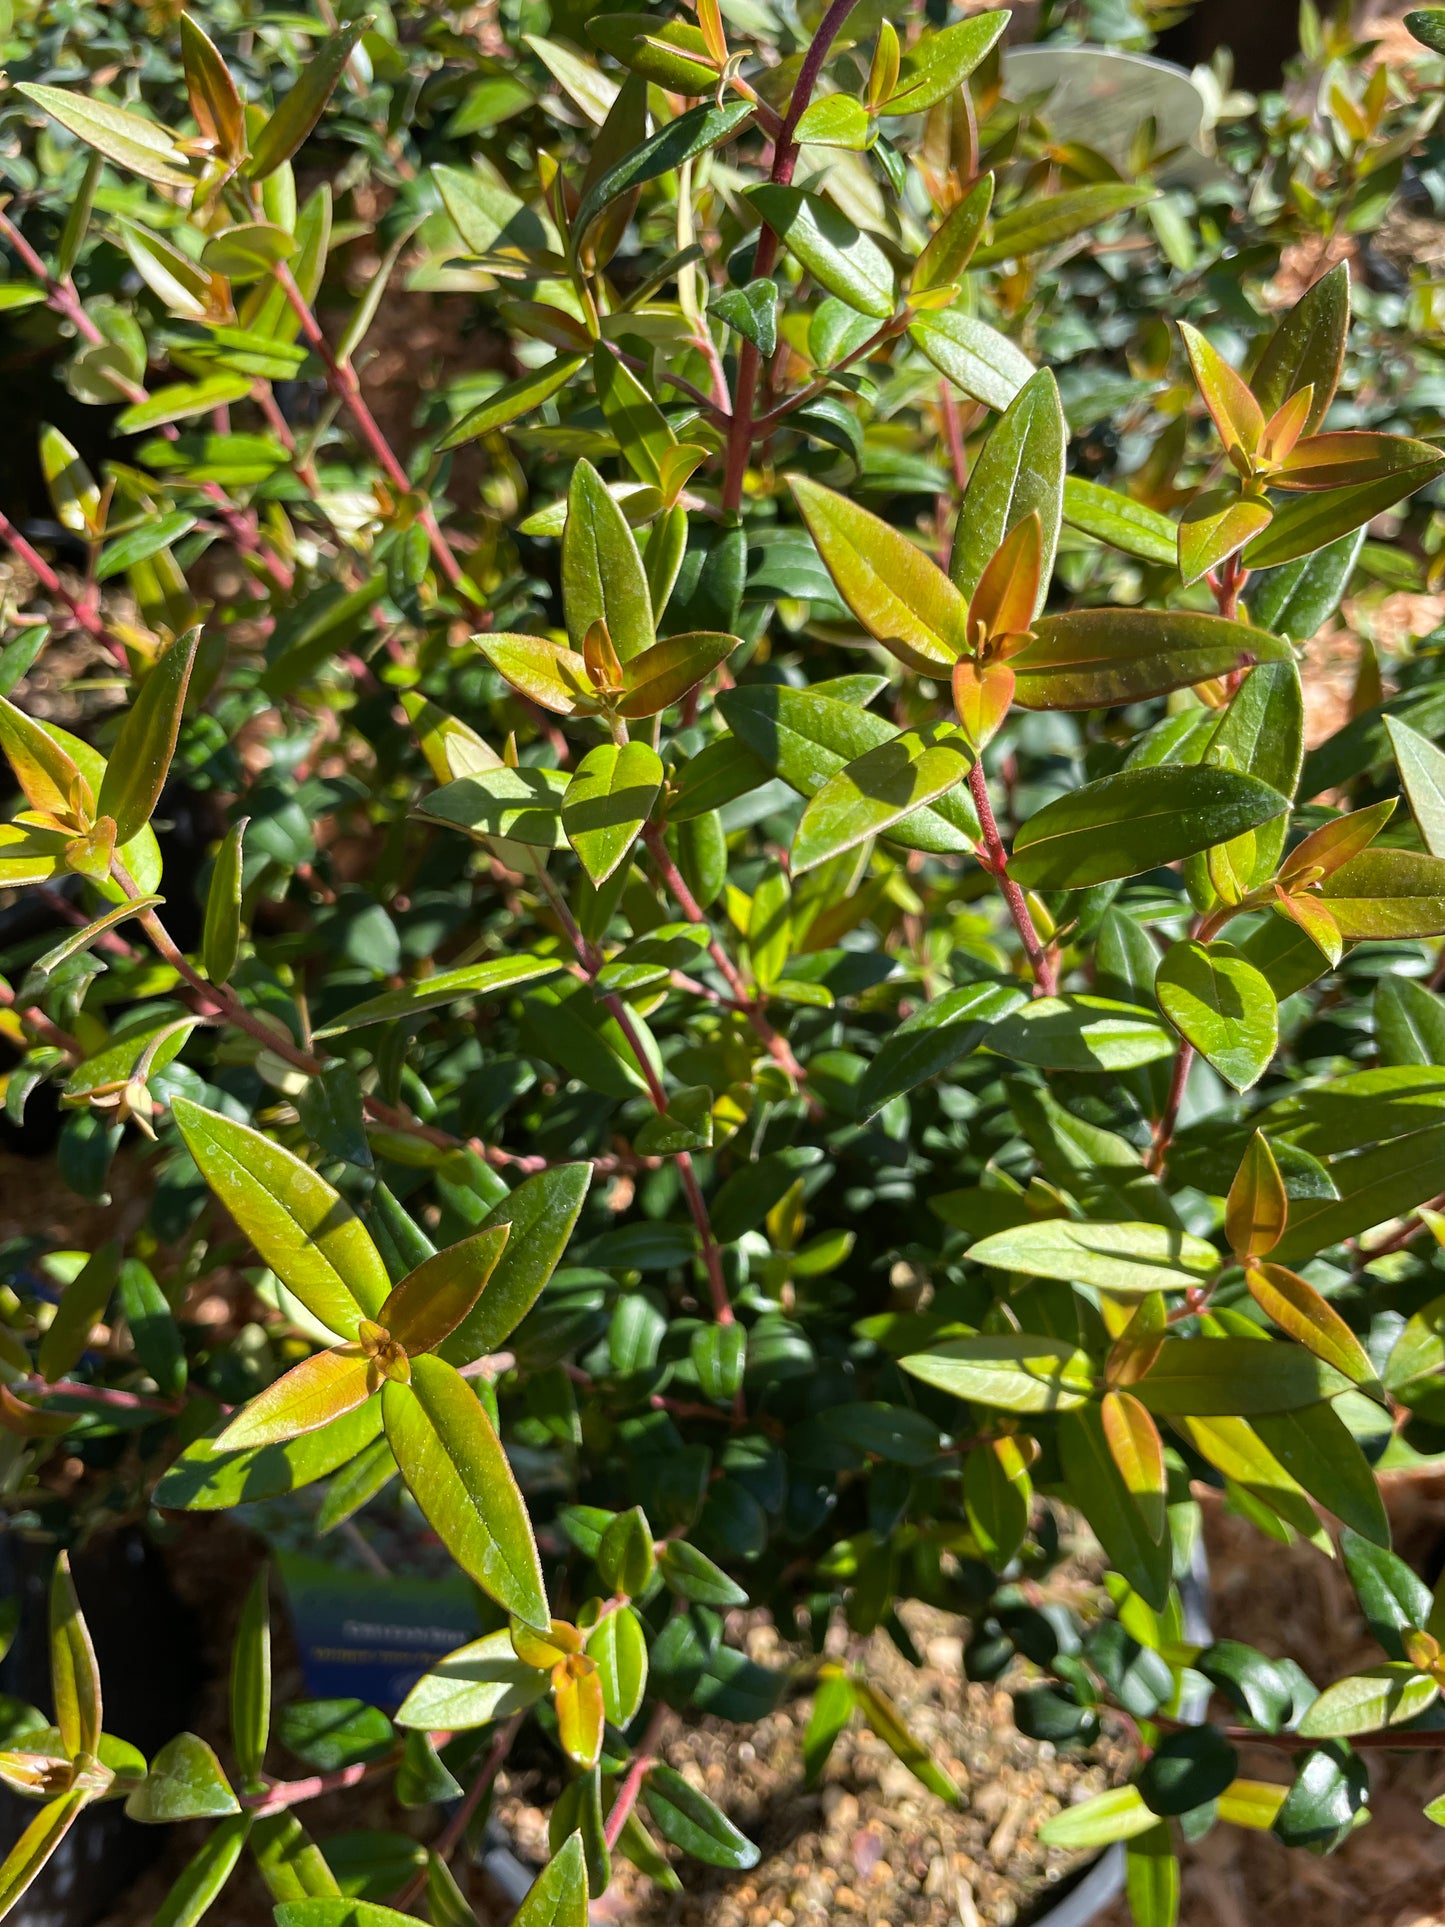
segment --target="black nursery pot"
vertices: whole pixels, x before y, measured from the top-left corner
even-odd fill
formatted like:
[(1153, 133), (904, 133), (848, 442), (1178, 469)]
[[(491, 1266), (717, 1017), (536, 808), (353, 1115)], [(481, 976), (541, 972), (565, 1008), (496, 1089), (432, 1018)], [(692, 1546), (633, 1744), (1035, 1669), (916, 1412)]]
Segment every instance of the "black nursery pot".
[[(193, 1618), (172, 1588), (160, 1556), (137, 1528), (121, 1528), (98, 1537), (71, 1555), (74, 1576), (104, 1680), (106, 1728), (150, 1755), (190, 1721), (202, 1674), (199, 1640)], [(118, 1800), (85, 1809), (25, 1897), (23, 1927), (89, 1927), (112, 1907), (163, 1845), (164, 1832), (128, 1820)], [(52, 1711), (47, 1632), (48, 1597), (55, 1547), (11, 1533), (0, 1536), (0, 1593), (21, 1597), (21, 1627), (0, 1673), (0, 1691)], [(5, 1853), (35, 1813), (34, 1805), (0, 1789), (0, 1854)]]

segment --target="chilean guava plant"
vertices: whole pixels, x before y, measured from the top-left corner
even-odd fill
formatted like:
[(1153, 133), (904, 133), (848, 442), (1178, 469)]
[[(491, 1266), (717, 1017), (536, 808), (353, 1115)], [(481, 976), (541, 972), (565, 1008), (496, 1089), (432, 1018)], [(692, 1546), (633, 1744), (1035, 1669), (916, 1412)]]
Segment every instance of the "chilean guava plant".
[[(6, 1914), (87, 1804), (117, 1798), (141, 1822), (215, 1821), (156, 1919), (196, 1923), (251, 1854), (287, 1927), (470, 1919), (448, 1864), (525, 1730), (566, 1779), (522, 1927), (580, 1927), (619, 1855), (675, 1884), (663, 1844), (716, 1868), (748, 1868), (758, 1849), (656, 1751), (667, 1709), (755, 1721), (791, 1692), (813, 1694), (807, 1771), (862, 1717), (941, 1800), (965, 1797), (867, 1674), (864, 1641), (913, 1599), (969, 1616), (971, 1677), (1033, 1665), (1016, 1717), (1035, 1737), (1084, 1745), (1111, 1719), (1138, 1735), (1135, 1779), (1047, 1823), (1060, 1848), (1124, 1841), (1140, 1927), (1178, 1918), (1177, 1840), (1220, 1822), (1328, 1851), (1368, 1816), (1370, 1750), (1439, 1744), (1445, 1603), (1392, 1551), (1375, 1466), (1445, 1449), (1445, 1001), (1445, 706), (1433, 637), (1358, 675), (1351, 716), (1305, 752), (1312, 643), (1354, 582), (1423, 581), (1439, 546), (1437, 419), (1380, 365), (1415, 354), (1428, 288), (1392, 306), (1329, 247), (1380, 226), (1410, 163), (1429, 181), (1440, 63), (1363, 81), (1343, 33), (1312, 18), (1313, 109), (1274, 105), (1222, 132), (1261, 171), (1186, 190), (1148, 122), (1121, 166), (1002, 91), (1003, 12), (699, 4), (676, 14), (505, 7), (497, 29), (434, 8), (269, 16), (220, 0), (203, 17), (36, 3), (11, 24), (1, 304), (98, 435), (98, 459), (46, 424), (38, 448), (56, 530), (0, 522), (12, 561), (0, 728), (15, 804), (0, 833), (0, 885), (64, 918), (0, 957), (8, 1116), (57, 1095), (59, 1171), (82, 1199), (146, 1192), (142, 1228), (86, 1251), (27, 1251), (0, 1303), (0, 1457), (10, 1511), (67, 1541), (105, 1516), (213, 1511), (325, 1485), (316, 1530), (352, 1522), (397, 1481), (483, 1603), (485, 1629), (302, 1781), (274, 1774), (267, 1581), (249, 1594), (234, 1649), (230, 1759), (183, 1732), (150, 1760), (104, 1729), (102, 1686), (63, 1550), (52, 1589), (53, 1713), (7, 1704), (0, 1773), (36, 1810), (0, 1872)], [(1303, 1559), (1343, 1557), (1385, 1658), (1348, 1680), (1186, 1633), (1178, 1586), (1198, 1540), (1202, 1485)], [(397, 1893), (357, 1899), (304, 1825), (307, 1800), (383, 1770), (406, 1806), (462, 1801)], [(400, 285), (460, 298), (488, 358), (415, 376), (410, 422), (383, 427), (365, 364)], [(1083, 1623), (1048, 1592), (1080, 1517), (1101, 1549), (1111, 1613)], [(784, 1670), (748, 1659), (732, 1610), (752, 1605), (816, 1654)], [(71, 730), (34, 699), (63, 649), (91, 663)], [(200, 872), (166, 843), (179, 797), (204, 803), (214, 830)], [(1264, 295), (1287, 247), (1321, 267), (1283, 308)], [(221, 1336), (194, 1311), (218, 1277), (240, 1300)], [(1250, 1777), (1272, 1748), (1293, 1779)]]

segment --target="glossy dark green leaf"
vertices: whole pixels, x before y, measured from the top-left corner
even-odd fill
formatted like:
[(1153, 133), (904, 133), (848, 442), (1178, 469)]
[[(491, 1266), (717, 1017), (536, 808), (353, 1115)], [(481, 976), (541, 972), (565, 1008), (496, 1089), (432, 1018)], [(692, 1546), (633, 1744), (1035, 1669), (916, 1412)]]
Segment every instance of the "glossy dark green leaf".
[(555, 972), (558, 966), (549, 959), (511, 955), (422, 977), (400, 990), (388, 991), (350, 1007), (340, 1018), (317, 1033), (318, 1038), (328, 1038), (370, 1025), (414, 1017), (452, 1002), (498, 994)]
[(922, 112), (951, 96), (995, 46), (1009, 23), (1008, 10), (991, 10), (941, 29), (927, 30), (902, 63), (896, 85), (879, 110), (883, 115), (896, 117)]
[(655, 641), (654, 619), (644, 566), (634, 537), (623, 514), (593, 466), (583, 459), (572, 471), (562, 549), (563, 598), (568, 632), (574, 650), (581, 651), (588, 632), (596, 621), (605, 623), (613, 647), (624, 666)]
[(1097, 1404), (1089, 1401), (1062, 1415), (1059, 1426), (1059, 1449), (1071, 1499), (1079, 1506), (1110, 1562), (1140, 1596), (1157, 1611), (1167, 1603), (1171, 1574), (1171, 1548), (1167, 1530), (1161, 1532), (1136, 1502), (1110, 1450)]
[(1153, 1812), (1166, 1817), (1181, 1815), (1216, 1798), (1236, 1777), (1239, 1759), (1235, 1749), (1216, 1727), (1206, 1725), (1166, 1735), (1155, 1748), (1137, 1780), (1140, 1793)]
[(241, 935), (243, 863), (243, 839), (249, 819), (243, 817), (229, 829), (215, 856), (206, 898), (201, 949), (202, 961), (209, 981), (218, 986), (225, 985), (235, 966)]
[(1362, 528), (1324, 547), (1259, 575), (1248, 583), (1248, 607), (1253, 621), (1279, 635), (1301, 642), (1311, 639), (1338, 609), (1366, 537)]
[(658, 1831), (668, 1843), (707, 1865), (739, 1870), (757, 1865), (760, 1851), (732, 1823), (712, 1801), (696, 1790), (674, 1769), (660, 1763), (652, 1767), (645, 1778), (642, 1798)]
[(1331, 1742), (1303, 1754), (1296, 1767), (1294, 1780), (1274, 1822), (1274, 1831), (1286, 1845), (1308, 1847), (1316, 1851), (1330, 1851), (1346, 1837), (1367, 1805), (1370, 1791), (1368, 1769), (1364, 1760), (1343, 1743)]
[(893, 1099), (939, 1073), (975, 1049), (995, 1022), (1013, 1012), (1025, 1001), (1023, 993), (1009, 986), (985, 983), (965, 985), (926, 1002), (887, 1036), (857, 1088), (859, 1114), (870, 1117)]
[(189, 631), (160, 656), (131, 705), (109, 757), (96, 804), (98, 813), (115, 818), (117, 845), (125, 845), (145, 828), (157, 804), (170, 767), (200, 636), (199, 629)]
[(654, 809), (664, 778), (663, 765), (655, 750), (643, 742), (600, 744), (590, 750), (579, 765), (561, 805), (564, 832), (595, 886), (602, 884), (625, 859)]
[(330, 1772), (377, 1758), (390, 1751), (394, 1737), (391, 1722), (380, 1709), (350, 1698), (296, 1701), (283, 1708), (278, 1721), (278, 1737), (291, 1752), (318, 1771)]
[(1341, 1551), (1346, 1569), (1372, 1633), (1393, 1661), (1401, 1661), (1405, 1657), (1401, 1634), (1426, 1627), (1432, 1604), (1430, 1590), (1399, 1555), (1347, 1528), (1341, 1535)]
[(1043, 369), (1026, 382), (992, 432), (973, 465), (954, 541), (949, 574), (965, 599), (971, 599), (986, 566), (1009, 532), (1032, 514), (1038, 513), (1042, 535), (1039, 589), (1033, 614), (1042, 609), (1052, 572), (1063, 512), (1064, 472), (1067, 433), (1056, 382), (1051, 372)]
[(1322, 275), (1280, 320), (1256, 367), (1251, 385), (1266, 417), (1271, 416), (1297, 391), (1309, 385), (1314, 390), (1304, 432), (1312, 436), (1324, 420), (1342, 373), (1350, 313), (1350, 282), (1348, 265), (1342, 261)]
[(1134, 1069), (1173, 1054), (1173, 1034), (1154, 1012), (1083, 993), (1033, 999), (997, 1021), (982, 1043), (986, 1050), (1046, 1069), (1092, 1072), (1116, 1072)]
[(794, 837), (791, 868), (796, 876), (891, 828), (965, 782), (975, 757), (965, 733), (946, 723), (902, 732), (853, 760), (827, 781), (808, 802)]
[(570, 1163), (528, 1177), (490, 1211), (481, 1228), (485, 1232), (509, 1224), (508, 1240), (481, 1296), (463, 1322), (442, 1345), (441, 1356), (458, 1365), (499, 1350), (538, 1298), (565, 1250), (587, 1194), (592, 1174), (590, 1163)]
[(1290, 651), (1283, 639), (1215, 615), (1136, 609), (1093, 609), (1042, 617), (1035, 625), (1035, 640), (1009, 662), (1017, 677), (1015, 700), (1023, 707), (1037, 709), (1087, 709), (1131, 703), (1227, 673), (1257, 661), (1288, 659)]
[[(811, 797), (846, 764), (895, 735), (887, 720), (851, 703), (803, 690), (754, 685), (725, 692), (716, 700), (730, 728), (765, 766), (803, 795)], [(967, 854), (980, 832), (971, 800), (964, 791), (956, 791), (893, 824), (888, 832), (889, 841), (938, 853)]]
[(1186, 765), (1162, 765), (1108, 776), (1050, 803), (1026, 821), (1017, 835), (1010, 870), (1019, 882), (1033, 888), (1072, 889), (1142, 872), (1236, 836), (1282, 815), (1288, 800), (1259, 780), (1228, 770)]
[(1279, 508), (1269, 529), (1252, 541), (1244, 552), (1244, 561), (1251, 570), (1275, 567), (1321, 550), (1353, 532), (1435, 480), (1445, 469), (1445, 458), (1437, 458), (1384, 477), (1294, 498)]
[(320, 118), (356, 46), (371, 23), (370, 16), (362, 16), (323, 40), (275, 111), (269, 117), (254, 144), (244, 171), (250, 180), (263, 181), (301, 148)]
[(819, 285), (857, 311), (879, 321), (886, 321), (893, 313), (896, 296), (894, 273), (887, 257), (872, 238), (857, 227), (838, 207), (818, 196), (793, 187), (770, 183), (745, 190), (754, 208)]

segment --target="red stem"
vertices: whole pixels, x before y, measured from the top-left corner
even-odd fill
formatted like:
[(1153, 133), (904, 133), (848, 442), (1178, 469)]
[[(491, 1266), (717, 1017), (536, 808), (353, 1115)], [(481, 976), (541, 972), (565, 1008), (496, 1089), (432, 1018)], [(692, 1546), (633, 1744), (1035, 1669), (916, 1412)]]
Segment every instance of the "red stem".
[[(524, 1711), (512, 1716), (498, 1734), (481, 1769), (432, 1850), (443, 1861), (449, 1860), (459, 1844), (474, 1813), (503, 1766), (525, 1718)], [(422, 1892), (427, 1880), (427, 1869), (424, 1864), (390, 1904), (396, 1911), (407, 1912)]]
[(293, 1805), (357, 1785), (369, 1778), (392, 1769), (400, 1763), (401, 1755), (398, 1750), (376, 1760), (356, 1764), (328, 1773), (297, 1780), (273, 1782), (257, 1793), (242, 1793), (237, 1796), (242, 1806), (252, 1809), (257, 1818), (283, 1811)]
[(969, 775), (970, 789), (979, 815), (988, 867), (998, 883), (1023, 945), (1034, 978), (1036, 995), (1054, 995), (1057, 990), (1057, 962), (1040, 939), (1022, 888), (1007, 874), (1008, 852), (1001, 836), (988, 794), (986, 779), (981, 761), (976, 761)]
[(667, 1708), (660, 1703), (654, 1710), (646, 1730), (619, 1789), (604, 1825), (604, 1839), (609, 1850), (615, 1848), (626, 1821), (635, 1806), (647, 1773), (656, 1762), (655, 1751), (666, 1716)]

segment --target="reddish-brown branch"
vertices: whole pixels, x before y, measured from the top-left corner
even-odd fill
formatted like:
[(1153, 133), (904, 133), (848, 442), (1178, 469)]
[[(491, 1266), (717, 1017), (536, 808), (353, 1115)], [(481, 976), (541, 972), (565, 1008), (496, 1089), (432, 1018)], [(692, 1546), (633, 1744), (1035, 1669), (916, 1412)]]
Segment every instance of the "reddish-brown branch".
[(332, 1772), (297, 1780), (272, 1782), (259, 1792), (237, 1795), (242, 1806), (251, 1809), (257, 1818), (280, 1812), (296, 1804), (355, 1786), (370, 1778), (393, 1769), (400, 1763), (402, 1753), (398, 1749), (377, 1760), (355, 1764)]
[(1170, 1086), (1164, 1111), (1156, 1127), (1147, 1168), (1157, 1176), (1163, 1170), (1176, 1128), (1194, 1054), (1192, 1045), (1181, 1038), (1174, 1060)]
[[(521, 1728), (526, 1713), (520, 1712), (512, 1716), (498, 1734), (482, 1767), (432, 1850), (442, 1861), (447, 1861), (458, 1847), (475, 1812), (503, 1766)], [(396, 1911), (407, 1912), (419, 1897), (427, 1882), (427, 1869), (424, 1864), (390, 1904)]]
[(633, 1811), (647, 1773), (656, 1762), (656, 1749), (666, 1717), (666, 1707), (660, 1704), (654, 1710), (604, 1824), (604, 1838), (609, 1849), (615, 1848), (629, 1815)]
[(1000, 834), (989, 797), (982, 762), (976, 761), (970, 773), (969, 783), (982, 828), (986, 864), (999, 886), (1024, 948), (1034, 978), (1036, 995), (1054, 995), (1057, 990), (1057, 962), (1040, 938), (1023, 891), (1008, 873), (1008, 852)]

